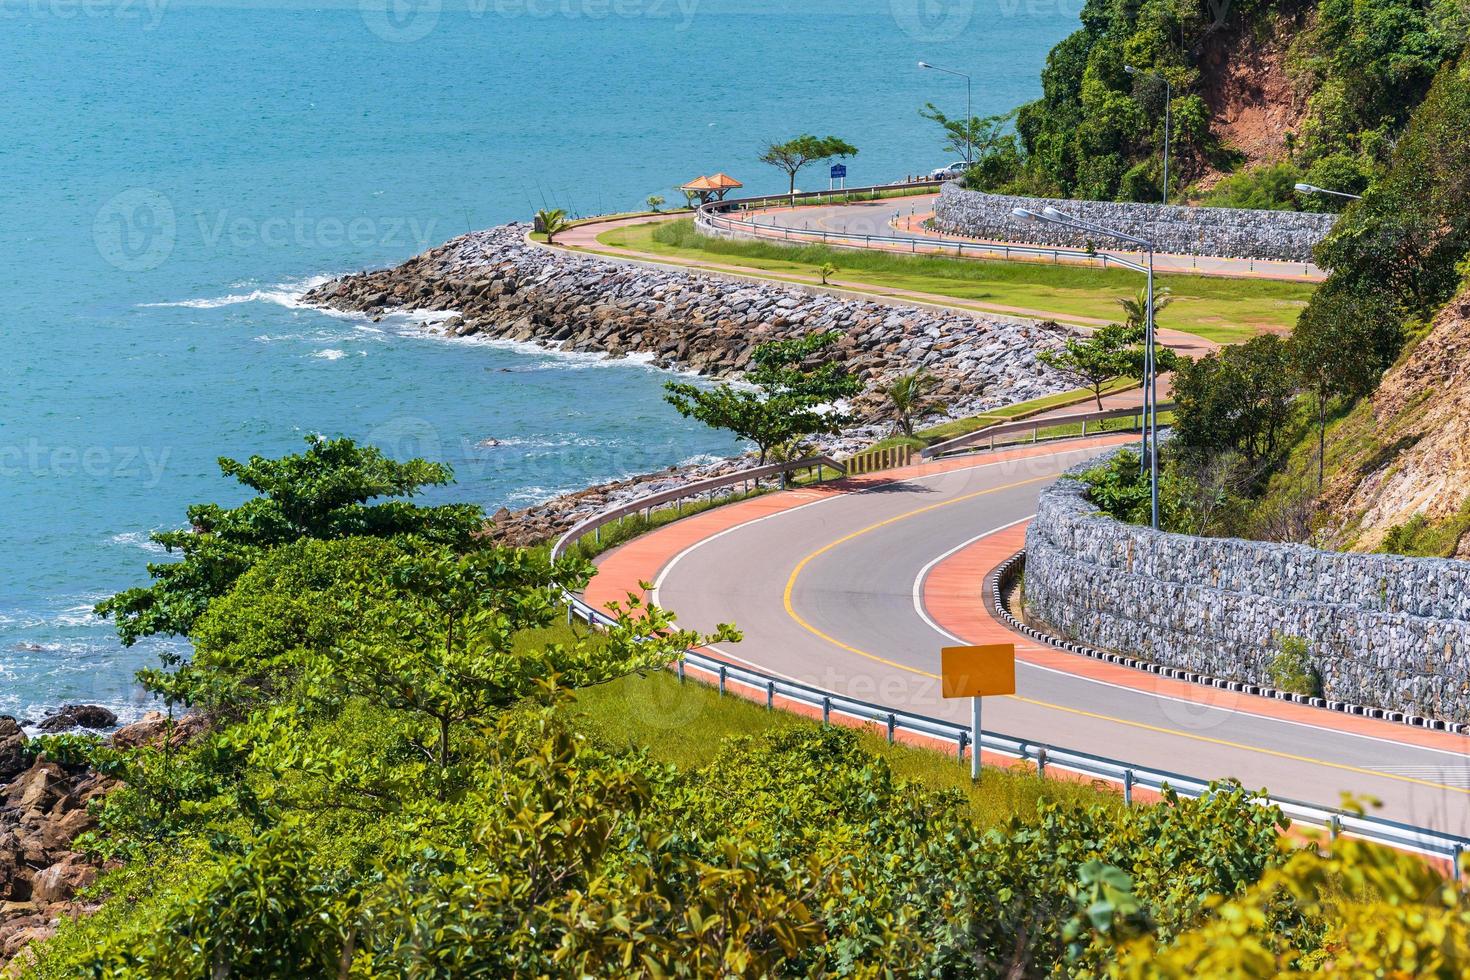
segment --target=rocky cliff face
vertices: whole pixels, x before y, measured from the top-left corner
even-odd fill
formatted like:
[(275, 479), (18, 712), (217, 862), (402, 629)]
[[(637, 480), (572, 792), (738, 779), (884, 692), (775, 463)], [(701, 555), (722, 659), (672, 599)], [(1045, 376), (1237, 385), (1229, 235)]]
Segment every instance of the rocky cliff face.
[(1461, 528), (1470, 502), (1470, 290), (1469, 286), (1440, 312), (1430, 331), (1400, 363), (1388, 372), (1371, 399), (1333, 432), (1327, 454), (1334, 470), (1324, 490), (1324, 504), (1333, 516), (1338, 538), (1358, 551), (1379, 549), (1394, 530), (1416, 525), (1432, 532), (1437, 528), (1443, 547), (1434, 549), (1449, 557), (1470, 558), (1470, 535)]

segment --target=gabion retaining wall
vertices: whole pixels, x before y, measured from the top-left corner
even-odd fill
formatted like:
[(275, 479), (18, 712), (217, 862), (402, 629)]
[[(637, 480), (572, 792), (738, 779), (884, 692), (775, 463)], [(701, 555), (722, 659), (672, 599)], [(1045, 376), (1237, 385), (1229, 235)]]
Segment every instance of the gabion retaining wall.
[(1079, 479), (1065, 477), (1043, 492), (1026, 540), (1025, 594), (1028, 611), (1072, 640), (1195, 672), (1261, 686), (1270, 685), (1268, 670), (1284, 636), (1304, 638), (1323, 681), (1323, 697), (1458, 722), (1470, 722), (1470, 562), (1322, 551), (1304, 546), (1169, 534), (1122, 523), (1097, 512)]
[(1074, 201), (996, 195), (962, 189), (956, 182), (943, 184), (933, 222), (940, 231), (979, 238), (1049, 246), (1115, 248), (1121, 244), (1104, 236), (1072, 231), (1049, 223), (1018, 218), (1011, 212), (1018, 207), (1038, 212), (1050, 205), (1079, 218), (1154, 242), (1160, 252), (1218, 257), (1311, 262), (1313, 247), (1329, 233), (1338, 217), (1334, 214), (1218, 208), (1202, 208), (1133, 203)]

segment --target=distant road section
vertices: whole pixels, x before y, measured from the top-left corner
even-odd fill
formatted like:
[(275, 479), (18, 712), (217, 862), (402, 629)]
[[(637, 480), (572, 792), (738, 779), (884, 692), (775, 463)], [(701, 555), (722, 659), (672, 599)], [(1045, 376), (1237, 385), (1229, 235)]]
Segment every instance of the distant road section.
[[(932, 217), (938, 194), (842, 204), (777, 208), (728, 213), (727, 217), (745, 224), (750, 236), (786, 240), (821, 240), (821, 232), (847, 236), (897, 236), (931, 243), (938, 252), (944, 243), (971, 242), (1003, 248), (1009, 243), (942, 234), (928, 229), (923, 223)], [(1183, 273), (1307, 282), (1320, 282), (1326, 275), (1316, 265), (1275, 261), (1201, 257), (1160, 253), (1155, 255), (1155, 269), (1162, 273)], [(874, 242), (864, 247), (888, 251), (913, 251), (910, 247), (891, 243)], [(1139, 253), (1113, 249), (1098, 249), (1102, 252), (1135, 261), (1143, 261)], [(832, 242), (853, 248), (855, 242)]]

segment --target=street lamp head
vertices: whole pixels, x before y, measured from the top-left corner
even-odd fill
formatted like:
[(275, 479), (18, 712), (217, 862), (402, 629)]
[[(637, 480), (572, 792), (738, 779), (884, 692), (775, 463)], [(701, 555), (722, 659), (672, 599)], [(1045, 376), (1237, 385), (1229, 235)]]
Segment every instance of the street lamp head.
[(1295, 183), (1295, 191), (1303, 193), (1316, 193), (1319, 189), (1313, 185), (1306, 183)]
[(923, 69), (927, 69), (933, 67), (928, 63), (922, 60), (918, 62), (918, 68)]
[(1125, 65), (1124, 68), (1125, 72), (1131, 75), (1135, 75), (1139, 73), (1139, 69), (1133, 66), (1129, 65)]
[(1041, 216), (1024, 208), (1017, 207), (1013, 209), (1012, 214), (1017, 217), (1028, 220), (1041, 220)]
[(1048, 206), (1043, 209), (1043, 215), (1048, 218), (1055, 220), (1065, 220), (1069, 217), (1054, 207)]

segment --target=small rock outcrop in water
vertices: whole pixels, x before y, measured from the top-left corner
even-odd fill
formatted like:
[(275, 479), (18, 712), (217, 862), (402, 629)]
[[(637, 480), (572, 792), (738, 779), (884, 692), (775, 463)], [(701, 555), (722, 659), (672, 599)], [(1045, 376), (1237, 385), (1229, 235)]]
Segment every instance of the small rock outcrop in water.
[(64, 706), (41, 720), (37, 727), (44, 732), (53, 733), (78, 728), (99, 730), (114, 727), (117, 723), (118, 719), (115, 713), (103, 707), (96, 705), (71, 704)]
[[(1070, 332), (1058, 325), (912, 305), (896, 305), (841, 297), (830, 293), (697, 272), (661, 269), (553, 250), (526, 242), (524, 225), (507, 225), (463, 236), (390, 269), (347, 276), (311, 290), (304, 299), (319, 306), (377, 316), (414, 311), (442, 311), (445, 334), (505, 339), (573, 352), (649, 356), (657, 366), (721, 377), (736, 377), (748, 367), (756, 344), (825, 330), (841, 333), (835, 356), (868, 385), (853, 407), (863, 421), (839, 438), (819, 441), (821, 451), (849, 454), (888, 434), (891, 425), (880, 420), (882, 382), (922, 365), (937, 378), (936, 399), (946, 405), (945, 419), (972, 415), (989, 408), (1065, 390), (1071, 386), (1036, 360), (1037, 351), (1059, 344)], [(514, 545), (543, 540), (602, 507), (733, 468), (731, 460), (641, 476), (566, 495), (524, 511), (496, 515), (496, 537)]]

